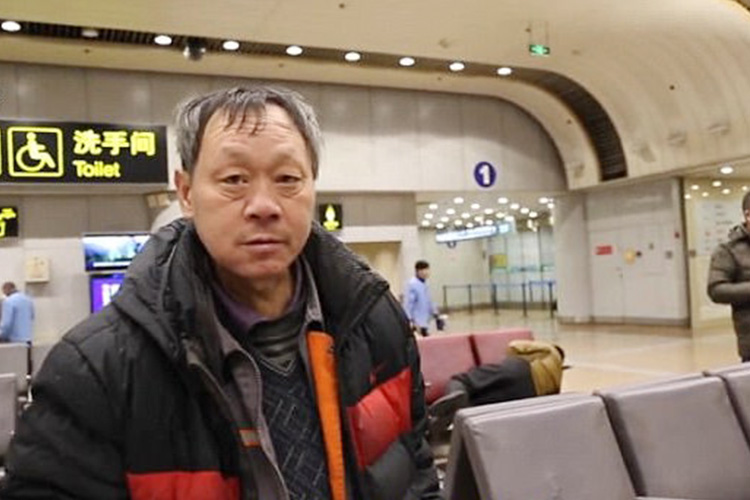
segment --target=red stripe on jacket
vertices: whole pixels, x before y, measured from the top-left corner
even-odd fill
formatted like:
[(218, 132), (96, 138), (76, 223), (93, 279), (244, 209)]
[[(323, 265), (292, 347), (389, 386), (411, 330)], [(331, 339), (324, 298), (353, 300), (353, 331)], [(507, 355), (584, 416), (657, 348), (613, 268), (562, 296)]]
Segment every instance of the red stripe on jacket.
[(137, 474), (127, 473), (127, 479), (131, 500), (240, 500), (239, 481), (236, 477), (225, 477), (218, 471), (174, 471)]
[(411, 402), (411, 388), (412, 376), (410, 368), (406, 368), (398, 374), (373, 389), (354, 406), (347, 408), (347, 414), (353, 434), (353, 439), (355, 446), (359, 468), (363, 469), (376, 461), (400, 435), (410, 431), (412, 427)]

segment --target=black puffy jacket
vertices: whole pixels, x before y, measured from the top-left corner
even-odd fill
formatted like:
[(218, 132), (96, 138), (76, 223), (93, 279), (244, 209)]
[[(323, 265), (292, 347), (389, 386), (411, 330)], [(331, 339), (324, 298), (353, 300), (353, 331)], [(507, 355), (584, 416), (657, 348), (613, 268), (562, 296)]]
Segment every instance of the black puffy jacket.
[[(199, 500), (208, 499), (236, 500), (256, 497), (256, 483), (269, 480), (247, 464), (251, 458), (221, 396), (211, 384), (224, 377), (212, 328), (216, 315), (207, 309), (210, 279), (209, 262), (190, 222), (176, 221), (153, 236), (131, 266), (123, 286), (111, 305), (72, 329), (52, 350), (33, 384), (33, 402), (21, 417), (6, 463), (7, 476), (0, 493), (3, 500), (53, 498), (68, 499)], [(327, 331), (309, 343), (309, 359), (324, 433), (338, 429), (338, 445), (326, 438), (330, 476), (336, 475), (346, 487), (335, 488), (334, 499), (393, 500), (423, 500), (440, 498), (431, 453), (424, 439), (425, 417), (422, 380), (415, 343), (399, 305), (387, 290), (387, 284), (329, 234), (315, 225), (303, 253), (314, 274)]]

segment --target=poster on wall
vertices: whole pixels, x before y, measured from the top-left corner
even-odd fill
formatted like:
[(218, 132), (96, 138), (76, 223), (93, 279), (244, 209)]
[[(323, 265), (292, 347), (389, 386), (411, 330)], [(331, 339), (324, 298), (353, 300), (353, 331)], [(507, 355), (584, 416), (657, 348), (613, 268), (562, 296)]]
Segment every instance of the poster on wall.
[(698, 255), (709, 256), (718, 245), (727, 241), (729, 232), (733, 227), (741, 222), (741, 215), (736, 200), (718, 201), (711, 201), (697, 200), (696, 205), (695, 219), (696, 229), (696, 251)]
[(18, 121), (0, 120), (0, 184), (127, 184), (164, 184), (168, 183), (166, 126), (154, 126), (89, 123)]

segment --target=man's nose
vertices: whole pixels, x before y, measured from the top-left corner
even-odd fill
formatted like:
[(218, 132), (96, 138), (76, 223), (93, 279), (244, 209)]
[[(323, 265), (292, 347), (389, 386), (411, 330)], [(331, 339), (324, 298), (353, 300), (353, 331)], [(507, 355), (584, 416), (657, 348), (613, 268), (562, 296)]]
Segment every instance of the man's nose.
[(271, 187), (265, 183), (261, 183), (247, 195), (244, 210), (244, 216), (247, 218), (264, 220), (278, 218), (281, 212), (281, 209), (276, 194)]

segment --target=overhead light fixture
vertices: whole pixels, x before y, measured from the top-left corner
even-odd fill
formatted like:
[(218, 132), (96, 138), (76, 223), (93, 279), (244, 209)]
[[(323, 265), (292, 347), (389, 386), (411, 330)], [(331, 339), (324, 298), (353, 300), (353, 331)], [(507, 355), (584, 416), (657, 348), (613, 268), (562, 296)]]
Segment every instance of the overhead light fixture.
[(472, 219), (477, 222), (482, 223), (484, 220), (483, 216), (476, 216)]
[(463, 204), (464, 202), (464, 198), (460, 197), (455, 197), (453, 200), (454, 204)]
[(691, 184), (691, 189), (695, 191), (699, 190), (700, 186), (697, 184), (693, 184), (692, 186)]
[(726, 195), (730, 194), (731, 193), (731, 189), (727, 188), (724, 188), (722, 191), (723, 194)]
[(362, 55), (358, 52), (354, 51), (350, 51), (350, 52), (345, 53), (344, 58), (346, 61), (351, 62), (356, 62), (360, 60), (361, 60)]
[(467, 212), (465, 212), (461, 214), (461, 217), (464, 219), (468, 219), (472, 216)]
[(530, 211), (528, 215), (531, 218), (536, 218), (538, 217), (538, 213), (535, 211)]
[(505, 66), (497, 69), (497, 74), (500, 76), (507, 76), (511, 75), (513, 71), (510, 67)]
[(734, 168), (730, 165), (724, 165), (719, 170), (721, 174), (725, 175), (729, 175), (733, 173), (734, 172)]
[(459, 72), (465, 69), (465, 64), (461, 62), (457, 61), (453, 62), (449, 65), (449, 67), (450, 71), (457, 72)]
[(446, 214), (449, 215), (454, 215), (456, 212), (454, 208), (449, 208), (446, 210)]
[(685, 194), (684, 197), (684, 199), (689, 200), (693, 197), (689, 194)]
[(297, 45), (291, 45), (286, 48), (286, 53), (291, 56), (298, 56), (302, 54), (304, 50), (303, 49), (303, 48)]
[(403, 66), (404, 67), (409, 67), (414, 66), (416, 62), (414, 58), (410, 57), (402, 57), (399, 61), (399, 65)]
[(433, 219), (434, 215), (435, 214), (429, 213), (425, 213), (424, 216), (424, 218), (429, 220)]
[(547, 204), (548, 209), (552, 210), (553, 208), (554, 210), (555, 204), (552, 202), (551, 202)]
[(540, 197), (538, 201), (541, 204), (546, 204), (550, 202), (549, 198), (545, 197)]
[(155, 36), (153, 41), (158, 45), (163, 46), (168, 46), (172, 44), (172, 37), (171, 37), (167, 35), (159, 35)]
[(446, 223), (450, 220), (449, 217), (445, 216), (444, 216), (440, 218), (441, 222)]
[(501, 212), (498, 212), (494, 215), (498, 218), (502, 218), (506, 216), (507, 215)]
[(428, 205), (428, 208), (431, 210), (437, 210), (438, 208), (438, 204), (434, 203), (432, 203)]
[(512, 222), (516, 219), (511, 215), (507, 215), (504, 220), (507, 222)]
[(422, 221), (421, 225), (424, 227), (428, 227), (430, 226), (430, 222), (426, 220)]
[(97, 29), (93, 28), (83, 28), (81, 31), (81, 35), (82, 37), (91, 39), (100, 37), (99, 36), (99, 32)]
[(487, 226), (490, 226), (494, 224), (495, 223), (491, 220), (487, 220), (483, 223)]
[(712, 186), (715, 187), (721, 187), (722, 183), (720, 180), (716, 180), (712, 182)]
[(2, 24), (0, 24), (0, 28), (4, 31), (9, 32), (17, 32), (21, 30), (21, 26), (18, 22), (10, 20), (7, 20), (2, 22)]
[(437, 223), (436, 226), (437, 229), (442, 229), (446, 226), (442, 223)]
[(235, 51), (239, 49), (241, 44), (237, 41), (233, 40), (227, 40), (222, 43), (222, 48), (227, 51)]
[(526, 207), (522, 207), (520, 210), (521, 213), (525, 215), (529, 213), (530, 211), (530, 209)]
[(509, 201), (510, 200), (506, 197), (501, 197), (496, 201), (500, 204), (507, 204)]
[(704, 198), (709, 196), (709, 193), (707, 192), (703, 192), (702, 194), (702, 198), (703, 196)]
[(484, 212), (485, 214), (490, 215), (494, 214), (494, 210), (490, 208), (488, 208), (484, 210)]
[(510, 203), (510, 209), (513, 210), (518, 210), (520, 208), (520, 204), (516, 203), (512, 203), (511, 205)]
[(474, 228), (474, 224), (470, 222), (466, 224), (466, 227), (470, 229)]
[[(463, 225), (463, 221), (464, 220), (458, 219), (454, 221), (454, 225), (458, 226), (462, 226)], [(468, 227), (468, 224), (467, 225)]]
[(480, 204), (476, 203), (472, 203), (474, 204), (471, 204), (471, 209), (476, 210), (480, 209), (481, 208)]
[(744, 192), (748, 191), (748, 186), (744, 185), (742, 187), (742, 191)]

